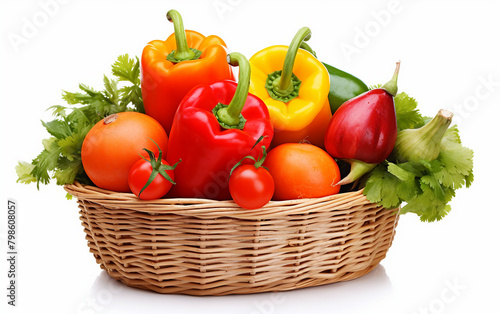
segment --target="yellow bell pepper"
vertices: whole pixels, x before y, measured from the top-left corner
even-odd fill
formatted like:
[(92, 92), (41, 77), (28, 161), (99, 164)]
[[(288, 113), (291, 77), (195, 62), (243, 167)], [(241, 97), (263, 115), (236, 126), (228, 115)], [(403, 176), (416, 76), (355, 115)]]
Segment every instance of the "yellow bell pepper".
[(329, 75), (324, 65), (309, 52), (299, 48), (310, 38), (311, 32), (309, 28), (303, 27), (297, 33), (289, 46), (271, 46), (258, 52), (250, 58), (251, 69), (250, 92), (262, 99), (269, 109), (270, 117), (275, 130), (272, 146), (276, 146), (284, 143), (305, 141), (324, 148), (324, 136), (332, 115), (328, 100), (328, 95), (330, 87)]

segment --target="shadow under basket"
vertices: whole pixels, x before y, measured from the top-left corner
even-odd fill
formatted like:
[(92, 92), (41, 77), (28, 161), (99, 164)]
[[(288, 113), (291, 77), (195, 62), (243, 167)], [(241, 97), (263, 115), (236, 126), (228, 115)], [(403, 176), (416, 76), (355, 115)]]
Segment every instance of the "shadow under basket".
[(164, 293), (196, 295), (212, 295), (245, 294), (272, 291), (284, 291), (354, 279), (367, 274), (383, 259), (392, 243), (399, 215), (399, 209), (386, 209), (369, 202), (360, 190), (321, 198), (271, 202), (261, 209), (247, 210), (241, 208), (231, 201), (217, 201), (205, 199), (163, 199), (151, 201), (141, 201), (132, 194), (115, 192), (76, 183), (65, 186), (65, 190), (77, 198), (82, 222), (90, 250), (94, 255), (98, 264), (112, 277), (132, 287)]

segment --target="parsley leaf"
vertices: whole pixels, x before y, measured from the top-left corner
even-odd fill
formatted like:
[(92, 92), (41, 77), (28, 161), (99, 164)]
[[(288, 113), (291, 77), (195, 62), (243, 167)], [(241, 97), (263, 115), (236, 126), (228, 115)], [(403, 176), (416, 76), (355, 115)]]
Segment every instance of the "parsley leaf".
[(91, 183), (83, 168), (81, 160), (81, 148), (86, 135), (94, 125), (106, 116), (110, 114), (126, 111), (136, 111), (144, 113), (140, 83), (140, 64), (138, 58), (131, 58), (126, 54), (120, 56), (112, 66), (113, 79), (108, 78), (105, 74), (103, 80), (104, 88), (101, 92), (81, 83), (78, 92), (63, 91), (62, 97), (68, 106), (57, 105), (49, 108), (56, 119), (48, 122), (41, 122), (51, 137), (42, 141), (44, 149), (31, 163), (20, 161), (16, 167), (18, 178), (17, 182), (27, 184), (36, 182), (38, 188), (40, 183), (47, 184), (54, 178), (58, 185), (70, 184), (77, 180), (83, 183)]
[[(426, 123), (427, 117), (422, 116), (417, 108), (418, 107), (418, 103), (415, 99), (404, 92), (399, 92), (394, 98), (394, 102), (396, 114), (397, 123), (398, 131), (404, 129), (411, 129), (418, 128), (422, 126)], [(383, 84), (377, 84), (369, 87), (370, 91), (372, 89), (381, 88)]]
[(398, 130), (418, 128), (424, 125), (424, 119), (417, 108), (418, 104), (416, 100), (404, 92), (403, 92), (396, 95), (394, 99), (395, 107), (397, 115), (397, 124)]
[(421, 193), (415, 197), (410, 200), (405, 206), (403, 206), (400, 213), (403, 214), (411, 212), (419, 215), (422, 221), (431, 222), (436, 220), (440, 220), (447, 214), (448, 214), (451, 208), (445, 201), (438, 198), (430, 187), (424, 185)]
[(365, 187), (364, 192), (367, 197), (370, 201), (374, 203), (378, 203), (387, 208), (393, 208), (398, 206), (401, 204), (401, 200), (396, 189), (394, 187), (400, 183), (400, 180), (394, 175), (387, 171), (387, 165), (380, 164), (371, 171)]
[(18, 182), (26, 184), (37, 182), (37, 179), (31, 174), (35, 166), (32, 164), (27, 162), (21, 161), (20, 161), (16, 167), (16, 173), (18, 177), (17, 183)]
[[(473, 150), (462, 146), (457, 126), (452, 126), (446, 131), (442, 140), (440, 152), (436, 160), (425, 160), (397, 163), (386, 161), (380, 164), (363, 178), (364, 188), (363, 193), (371, 202), (378, 203), (387, 208), (402, 206), (400, 214), (413, 213), (418, 215), (422, 221), (429, 222), (439, 220), (448, 214), (451, 208), (448, 204), (455, 195), (455, 190), (464, 186), (469, 187), (473, 181)], [(420, 114), (417, 108), (417, 102), (405, 93), (400, 93), (395, 98), (395, 105), (397, 118), (398, 130), (419, 128), (431, 119)]]

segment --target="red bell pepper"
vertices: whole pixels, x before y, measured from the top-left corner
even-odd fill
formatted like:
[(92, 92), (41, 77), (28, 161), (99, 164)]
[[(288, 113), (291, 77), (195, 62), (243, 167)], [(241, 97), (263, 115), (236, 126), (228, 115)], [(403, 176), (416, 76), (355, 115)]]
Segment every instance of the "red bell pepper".
[[(230, 198), (228, 183), (229, 174), (233, 166), (244, 157), (250, 155), (257, 159), (262, 150), (261, 146), (269, 147), (273, 136), (273, 127), (270, 121), (269, 111), (264, 103), (260, 98), (248, 93), (250, 78), (250, 66), (247, 59), (239, 53), (230, 53), (227, 62), (233, 66), (239, 65), (239, 83), (227, 80), (211, 84), (203, 84), (192, 89), (183, 99), (179, 106), (173, 122), (168, 145), (167, 160), (183, 160), (174, 171), (176, 183), (168, 196), (175, 197), (191, 197), (217, 199), (221, 200)], [(262, 145), (253, 147), (256, 142), (263, 135)]]
[(346, 184), (355, 180), (387, 158), (393, 150), (397, 135), (397, 127), (394, 101), (393, 97), (397, 94), (397, 80), (399, 69), (398, 61), (393, 78), (381, 88), (373, 89), (347, 101), (335, 112), (329, 124), (325, 138), (325, 148), (332, 157), (344, 159), (351, 164), (351, 173), (338, 184)]

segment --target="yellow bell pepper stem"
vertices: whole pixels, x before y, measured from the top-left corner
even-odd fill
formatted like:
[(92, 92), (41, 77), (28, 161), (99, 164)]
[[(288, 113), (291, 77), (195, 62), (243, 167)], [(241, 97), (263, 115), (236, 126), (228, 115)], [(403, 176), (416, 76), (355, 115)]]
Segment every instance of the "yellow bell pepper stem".
[(283, 143), (305, 141), (324, 148), (324, 134), (332, 114), (328, 108), (328, 95), (330, 87), (329, 75), (324, 65), (313, 56), (310, 52), (300, 48), (307, 48), (312, 51), (309, 46), (303, 44), (312, 36), (309, 28), (303, 27), (295, 35), (289, 47), (285, 46), (272, 46), (259, 51), (249, 60), (251, 67), (250, 92), (262, 99), (268, 108), (271, 121), (275, 129), (275, 133), (272, 144), (273, 146)]
[(308, 27), (303, 27), (297, 32), (292, 41), (287, 51), (285, 58), (281, 75), (277, 76), (274, 80), (272, 86), (274, 93), (278, 95), (282, 98), (289, 96), (288, 101), (293, 97), (294, 98), (298, 96), (298, 93), (291, 95), (295, 91), (295, 86), (300, 85), (300, 80), (298, 84), (292, 80), (293, 68), (298, 50), (300, 47), (302, 42), (310, 39), (311, 35), (311, 31)]
[(301, 84), (301, 80), (293, 73), (293, 69), (298, 51), (304, 41), (308, 41), (311, 36), (311, 30), (306, 27), (302, 27), (294, 37), (287, 51), (285, 58), (283, 62), (283, 66), (281, 71), (275, 71), (269, 74), (266, 83), (266, 88), (269, 94), (273, 99), (287, 103), (298, 96)]

